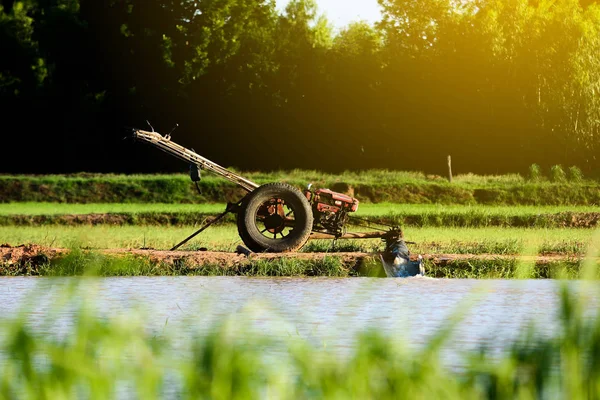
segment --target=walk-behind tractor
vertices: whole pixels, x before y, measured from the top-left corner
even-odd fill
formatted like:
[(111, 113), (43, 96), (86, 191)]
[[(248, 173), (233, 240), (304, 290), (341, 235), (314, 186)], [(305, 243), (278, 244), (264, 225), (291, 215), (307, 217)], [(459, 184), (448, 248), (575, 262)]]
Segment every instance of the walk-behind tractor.
[[(312, 189), (310, 184), (303, 193), (293, 186), (283, 183), (269, 183), (261, 186), (199, 155), (194, 151), (174, 143), (169, 135), (163, 136), (153, 131), (134, 130), (133, 135), (134, 139), (146, 142), (169, 154), (174, 156), (189, 164), (191, 178), (197, 185), (201, 178), (201, 170), (210, 171), (236, 184), (248, 192), (239, 202), (228, 204), (224, 212), (207, 223), (198, 231), (174, 247), (174, 251), (231, 212), (237, 214), (238, 233), (247, 248), (254, 252), (266, 252), (279, 253), (299, 251), (310, 239), (357, 239), (380, 238), (387, 242), (386, 249), (391, 248), (390, 241), (402, 240), (402, 233), (399, 227), (387, 225), (387, 229), (374, 228), (378, 232), (362, 233), (346, 233), (346, 226), (351, 218), (350, 214), (358, 211), (359, 201), (349, 196), (326, 189)], [(363, 226), (367, 224), (372, 227), (369, 221), (352, 216), (352, 225)]]

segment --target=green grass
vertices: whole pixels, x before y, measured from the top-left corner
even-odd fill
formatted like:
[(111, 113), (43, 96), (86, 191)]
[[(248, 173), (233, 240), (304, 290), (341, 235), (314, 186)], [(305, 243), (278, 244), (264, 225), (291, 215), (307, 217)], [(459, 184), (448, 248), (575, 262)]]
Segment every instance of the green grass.
[(0, 208), (0, 215), (4, 216), (13, 215), (62, 215), (69, 214), (76, 215), (93, 214), (116, 213), (190, 213), (219, 214), (225, 210), (226, 204), (215, 203), (193, 204), (175, 204), (153, 203), (140, 204), (122, 203), (84, 204), (48, 203), (24, 202), (26, 203), (11, 203), (3, 204)]
[[(582, 279), (590, 276), (584, 272), (584, 264), (578, 261), (565, 261), (546, 263), (532, 263), (524, 270), (521, 263), (516, 260), (480, 260), (475, 259), (463, 261), (455, 261), (447, 263), (439, 263), (425, 262), (426, 275), (431, 278), (452, 279), (549, 279), (572, 280)], [(593, 275), (593, 278), (600, 279), (600, 270)]]
[[(478, 176), (469, 174), (457, 177), (451, 185), (445, 178), (438, 176), (427, 176), (421, 173), (396, 171), (374, 170), (336, 174), (327, 174), (317, 171), (294, 170), (265, 173), (255, 172), (243, 173), (246, 177), (260, 184), (271, 182), (287, 182), (303, 189), (308, 183), (338, 191), (350, 193), (364, 202), (380, 203), (385, 202), (419, 204), (425, 203), (460, 204), (516, 205), (520, 204), (537, 205), (600, 205), (600, 186), (597, 181), (579, 179), (561, 182), (553, 182), (545, 180), (528, 180), (518, 175), (494, 176)], [(218, 177), (207, 175), (201, 182), (202, 195), (198, 195), (187, 175), (106, 175), (80, 174), (68, 176), (0, 176), (0, 202), (25, 202), (30, 201), (80, 203), (190, 203), (236, 201), (243, 197), (244, 191)]]
[(576, 212), (581, 213), (596, 212), (600, 212), (600, 207), (592, 206), (532, 206), (528, 205), (512, 206), (462, 205), (422, 204), (404, 204), (384, 203), (374, 204), (369, 203), (360, 205), (359, 210), (355, 215), (362, 216), (379, 216), (391, 214), (441, 214), (445, 213), (452, 214), (484, 214), (506, 216), (525, 216), (541, 214), (553, 214), (563, 212)]
[[(41, 333), (24, 315), (0, 322), (0, 397), (4, 399), (111, 399), (128, 390), (128, 397), (146, 399), (165, 398), (165, 392), (182, 399), (255, 399), (259, 398), (388, 399), (406, 398), (429, 399), (535, 399), (539, 398), (592, 399), (600, 397), (600, 315), (597, 309), (586, 314), (585, 301), (563, 287), (556, 318), (556, 331), (550, 336), (532, 326), (523, 328), (517, 339), (505, 345), (501, 354), (484, 346), (474, 351), (464, 350), (460, 355), (461, 370), (449, 369), (444, 363), (444, 349), (451, 342), (468, 311), (468, 307), (459, 310), (415, 351), (402, 346), (407, 334), (388, 336), (372, 328), (358, 336), (347, 354), (340, 356), (298, 337), (277, 336), (250, 326), (255, 316), (250, 308), (218, 322), (204, 334), (199, 334), (192, 339), (171, 337), (168, 331), (152, 331), (144, 326), (144, 318), (133, 315), (120, 319), (95, 316), (81, 301), (58, 301), (43, 326), (55, 327), (53, 318), (63, 312), (70, 314), (76, 309), (74, 320), (60, 336)], [(82, 294), (73, 289), (64, 295), (80, 299)]]
[[(258, 171), (237, 171), (232, 168), (230, 170), (241, 174), (258, 183), (266, 183), (285, 179), (292, 183), (300, 184), (313, 183), (329, 183), (342, 182), (350, 184), (360, 184), (370, 180), (382, 184), (415, 183), (426, 181), (439, 182), (447, 182), (447, 177), (436, 175), (427, 175), (421, 172), (390, 170), (371, 170), (347, 171), (337, 174), (327, 173), (316, 170), (308, 170), (294, 169), (296, 170), (262, 172)], [(101, 180), (117, 182), (126, 182), (133, 179), (144, 180), (155, 180), (172, 179), (176, 177), (183, 177), (189, 179), (188, 174), (135, 174), (131, 175), (115, 174), (75, 173), (66, 175), (0, 175), (0, 178), (43, 179), (49, 182), (69, 179), (90, 180)], [(491, 175), (478, 175), (469, 173), (454, 175), (454, 181), (461, 184), (488, 185), (522, 184), (531, 181), (519, 174)], [(207, 173), (201, 178), (205, 181), (222, 180), (215, 175)], [(596, 183), (594, 179), (578, 179), (577, 182), (583, 181), (589, 184)], [(539, 177), (541, 182), (550, 182), (546, 177)]]
[[(411, 246), (412, 251), (420, 253), (519, 254), (526, 248), (540, 249), (544, 252), (556, 252), (569, 254), (585, 252), (590, 241), (595, 234), (595, 230), (571, 229), (482, 228), (411, 228), (405, 230), (406, 239), (418, 243)], [(68, 248), (74, 246), (95, 249), (122, 248), (149, 248), (166, 250), (198, 229), (191, 226), (181, 227), (89, 226), (66, 227), (60, 226), (45, 226), (43, 227), (0, 227), (0, 242), (15, 245), (32, 243), (44, 246)], [(201, 247), (222, 251), (234, 251), (238, 244), (242, 244), (235, 227), (227, 225), (212, 227), (181, 249), (196, 250)], [(381, 246), (381, 241), (377, 239), (370, 240), (343, 240), (338, 242), (336, 249), (350, 251), (369, 251)], [(328, 251), (331, 247), (332, 241), (309, 242), (309, 250), (318, 251)]]
[(156, 276), (241, 276), (264, 277), (305, 277), (309, 276), (330, 277), (344, 277), (357, 276), (357, 271), (344, 264), (343, 260), (335, 256), (327, 257), (322, 260), (311, 260), (281, 259), (273, 261), (255, 260), (246, 264), (227, 267), (215, 264), (191, 265), (183, 261), (177, 261), (172, 264), (164, 262), (153, 262), (149, 258), (129, 255), (125, 256), (106, 255), (91, 251), (85, 251), (74, 247), (68, 254), (52, 260), (38, 260), (37, 263), (29, 262), (22, 265), (16, 265), (4, 267), (0, 266), (0, 275), (9, 276), (19, 276), (23, 275), (56, 277), (83, 276), (109, 277)]
[(541, 228), (564, 227), (596, 227), (600, 219), (600, 208), (587, 206), (502, 206), (458, 205), (422, 204), (415, 205), (406, 204), (362, 204), (355, 216), (382, 222), (395, 222), (403, 226), (434, 227), (534, 227)]
[[(68, 248), (73, 247), (80, 247), (94, 249), (121, 248), (150, 248), (166, 250), (196, 231), (198, 227), (189, 226), (185, 227), (146, 227), (124, 226), (117, 227), (101, 225), (103, 226), (83, 226), (71, 227), (55, 226), (33, 227), (0, 227), (0, 242), (15, 245), (30, 243), (38, 244), (44, 246)], [(224, 251), (233, 251), (241, 242), (235, 228), (230, 226), (215, 226), (210, 228), (206, 235), (201, 235), (182, 249), (188, 249), (195, 250), (201, 247)]]
[[(213, 213), (217, 214), (225, 210), (226, 203), (179, 204), (161, 203), (104, 203), (100, 204), (52, 203), (25, 202), (3, 204), (0, 208), (0, 215), (52, 215), (71, 214), (114, 213)], [(600, 212), (600, 207), (590, 206), (499, 206), (422, 204), (366, 203), (359, 206), (359, 211), (353, 215), (361, 217), (381, 217), (389, 215), (408, 215), (429, 214), (433, 215), (448, 214), (483, 214), (493, 216), (527, 216), (543, 214), (554, 214), (562, 212), (587, 213), (594, 212)]]

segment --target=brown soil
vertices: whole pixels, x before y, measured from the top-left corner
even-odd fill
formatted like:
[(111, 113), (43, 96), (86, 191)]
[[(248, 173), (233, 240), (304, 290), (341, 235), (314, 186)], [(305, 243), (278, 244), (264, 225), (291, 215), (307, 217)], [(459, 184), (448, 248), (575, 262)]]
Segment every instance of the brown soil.
[(46, 261), (66, 252), (68, 250), (42, 247), (34, 244), (28, 245), (23, 245), (14, 247), (3, 243), (0, 247), (0, 264), (6, 265), (23, 264), (29, 262), (35, 262)]
[[(131, 255), (149, 258), (153, 262), (171, 265), (184, 261), (188, 265), (199, 267), (205, 265), (221, 265), (225, 268), (249, 264), (258, 260), (271, 261), (282, 259), (292, 259), (314, 261), (319, 261), (332, 256), (342, 260), (345, 265), (354, 265), (371, 255), (364, 253), (323, 253), (253, 254), (246, 256), (242, 254), (204, 251), (174, 251), (152, 250), (120, 249), (105, 249), (95, 251), (108, 255), (120, 256)], [(34, 267), (40, 265), (69, 252), (69, 249), (43, 247), (38, 245), (23, 245), (14, 247), (6, 244), (0, 246), (0, 267)]]

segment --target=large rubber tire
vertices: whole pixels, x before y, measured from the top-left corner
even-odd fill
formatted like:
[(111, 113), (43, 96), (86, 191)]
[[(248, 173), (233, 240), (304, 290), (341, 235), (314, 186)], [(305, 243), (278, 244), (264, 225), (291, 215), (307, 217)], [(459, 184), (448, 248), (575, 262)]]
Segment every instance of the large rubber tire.
[[(298, 250), (304, 246), (308, 240), (312, 231), (313, 223), (313, 216), (310, 204), (304, 195), (298, 190), (290, 185), (282, 183), (270, 183), (260, 187), (247, 196), (243, 202), (237, 216), (238, 233), (245, 244), (251, 251), (259, 253), (264, 252), (278, 253), (293, 252)], [(282, 199), (287, 206), (293, 209), (295, 224), (286, 238), (275, 239), (264, 236), (257, 225), (257, 216), (260, 206), (272, 199)]]

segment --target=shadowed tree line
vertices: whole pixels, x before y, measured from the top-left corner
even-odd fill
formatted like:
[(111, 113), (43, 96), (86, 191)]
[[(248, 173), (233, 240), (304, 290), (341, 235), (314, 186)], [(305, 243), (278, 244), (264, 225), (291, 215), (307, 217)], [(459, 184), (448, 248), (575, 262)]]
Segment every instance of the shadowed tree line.
[(1, 143), (0, 172), (38, 173), (87, 171), (110, 172), (182, 171), (186, 167), (155, 150), (122, 140), (130, 126), (143, 127), (148, 118), (156, 129), (166, 134), (178, 122), (173, 139), (224, 165), (247, 169), (305, 168), (332, 171), (373, 168), (408, 169), (444, 174), (447, 154), (452, 154), (455, 172), (498, 173), (526, 170), (531, 163), (577, 165), (587, 172), (597, 170), (600, 162), (596, 156), (600, 122), (600, 6), (575, 0), (482, 0), (465, 2), (453, 0), (379, 0), (383, 18), (374, 26), (358, 21), (338, 31), (318, 11), (313, 0), (292, 0), (283, 13), (277, 11), (274, 1), (258, 0), (0, 0), (0, 91)]

